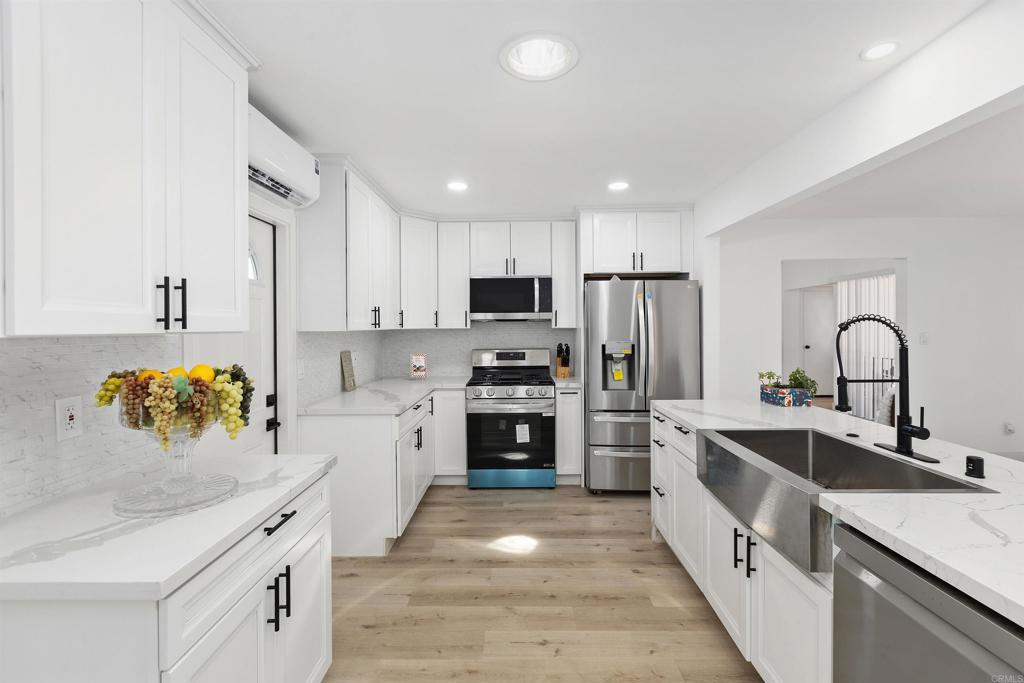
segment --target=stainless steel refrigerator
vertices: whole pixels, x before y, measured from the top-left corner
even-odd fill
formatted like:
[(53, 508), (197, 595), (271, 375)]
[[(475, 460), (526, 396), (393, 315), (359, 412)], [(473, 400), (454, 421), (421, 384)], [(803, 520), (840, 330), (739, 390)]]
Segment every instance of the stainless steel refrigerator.
[(584, 300), (586, 311), (586, 486), (593, 491), (614, 490), (647, 490), (650, 486), (650, 403), (656, 399), (696, 399), (701, 397), (699, 282), (691, 280), (621, 280), (617, 278), (605, 281), (590, 281), (585, 284)]

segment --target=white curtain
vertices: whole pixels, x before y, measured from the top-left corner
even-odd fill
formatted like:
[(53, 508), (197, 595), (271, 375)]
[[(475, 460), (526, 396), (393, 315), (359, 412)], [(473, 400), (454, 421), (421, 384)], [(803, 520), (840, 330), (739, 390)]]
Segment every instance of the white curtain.
[[(841, 349), (846, 377), (853, 379), (894, 378), (898, 376), (897, 359), (898, 344), (895, 335), (887, 328), (875, 322), (862, 322), (853, 326), (842, 336)], [(854, 278), (837, 282), (836, 290), (838, 320), (843, 321), (860, 314), (877, 314), (895, 321), (895, 273), (887, 273)], [(887, 390), (894, 385), (886, 384), (849, 384), (850, 403), (855, 416), (873, 420)]]

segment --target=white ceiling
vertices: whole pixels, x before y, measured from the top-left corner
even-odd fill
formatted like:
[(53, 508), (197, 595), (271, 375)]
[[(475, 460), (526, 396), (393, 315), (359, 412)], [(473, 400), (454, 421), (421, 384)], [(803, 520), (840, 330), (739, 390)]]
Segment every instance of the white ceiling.
[(960, 217), (1024, 216), (1024, 107), (1018, 107), (988, 119), (814, 196), (772, 213), (772, 218)]
[[(208, 0), (209, 7), (263, 62), (263, 69), (251, 76), (251, 99), (256, 106), (313, 151), (349, 154), (403, 208), (441, 216), (569, 215), (576, 206), (673, 204), (691, 202), (963, 18), (984, 0)], [(511, 38), (535, 30), (565, 34), (581, 49), (579, 65), (565, 77), (549, 82), (523, 82), (508, 75), (497, 65), (498, 50)], [(897, 40), (902, 47), (892, 58), (870, 63), (857, 59), (861, 49), (880, 40)], [(444, 187), (453, 177), (467, 180), (470, 190), (458, 196)], [(615, 195), (605, 187), (613, 179), (629, 180), (631, 189)]]

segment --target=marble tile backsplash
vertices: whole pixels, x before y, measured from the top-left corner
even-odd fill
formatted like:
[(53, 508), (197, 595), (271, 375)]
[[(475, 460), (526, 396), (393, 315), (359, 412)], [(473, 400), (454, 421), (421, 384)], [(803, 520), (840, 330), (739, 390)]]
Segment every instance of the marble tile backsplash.
[(338, 393), (341, 389), (340, 352), (347, 349), (352, 352), (357, 384), (364, 384), (382, 377), (383, 337), (391, 332), (381, 331), (353, 331), (349, 332), (334, 332), (298, 333), (296, 346), (297, 358), (303, 364), (303, 377), (298, 382), (298, 405), (302, 407)]
[[(170, 368), (182, 362), (181, 335), (155, 335), (150, 336), (0, 339), (0, 518), (12, 514), (49, 499), (129, 471), (162, 465), (158, 447), (147, 435), (127, 431), (117, 424), (115, 408), (94, 408), (94, 393), (110, 370), (148, 366)], [(56, 438), (54, 401), (60, 397), (81, 396), (83, 408), (81, 436), (58, 443)]]

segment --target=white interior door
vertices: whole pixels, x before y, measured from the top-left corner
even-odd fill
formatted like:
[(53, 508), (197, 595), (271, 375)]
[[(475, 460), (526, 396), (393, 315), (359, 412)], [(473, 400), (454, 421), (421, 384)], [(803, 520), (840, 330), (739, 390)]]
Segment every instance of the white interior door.
[(599, 273), (618, 273), (639, 271), (636, 250), (637, 220), (635, 213), (600, 213), (593, 216), (593, 271)]
[(267, 396), (273, 395), (276, 404), (274, 295), (275, 289), (274, 240), (273, 227), (264, 221), (249, 217), (250, 249), (248, 272), (251, 304), (249, 330), (241, 333), (225, 333), (184, 336), (185, 362), (186, 369), (202, 362), (219, 368), (236, 362), (243, 365), (247, 374), (255, 382), (255, 392), (250, 411), (250, 423), (233, 442), (222, 428), (218, 424), (205, 434), (198, 447), (199, 451), (211, 453), (238, 452), (259, 454), (275, 452), (274, 432), (266, 429), (268, 419), (276, 418), (276, 407), (267, 407)]
[(511, 275), (510, 242), (510, 222), (484, 222), (470, 224), (470, 264), (472, 277), (491, 277)]
[(835, 335), (837, 331), (836, 303), (832, 284), (802, 290), (803, 332), (803, 368), (808, 375), (818, 383), (818, 390), (823, 395), (832, 395), (834, 375)]
[(438, 309), (438, 256), (437, 223), (409, 216), (401, 216), (401, 306), (400, 320), (403, 327), (409, 329), (435, 328), (437, 321), (436, 316)]
[(551, 256), (552, 249), (551, 238), (551, 222), (528, 221), (510, 223), (510, 252), (512, 260), (511, 269), (511, 274), (517, 276), (549, 277), (552, 273)]

